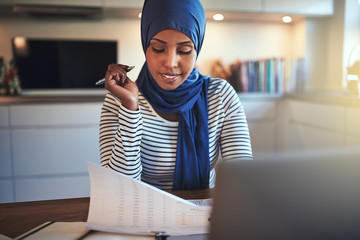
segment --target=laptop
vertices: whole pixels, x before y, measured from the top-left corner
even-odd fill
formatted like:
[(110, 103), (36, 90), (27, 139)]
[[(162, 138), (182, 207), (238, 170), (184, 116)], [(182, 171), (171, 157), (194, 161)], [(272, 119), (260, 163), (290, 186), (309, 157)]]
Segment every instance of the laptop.
[(217, 171), (217, 179), (210, 228), (210, 240), (227, 239), (245, 240), (254, 239), (300, 240), (324, 239), (328, 240), (335, 239), (347, 240), (354, 239), (360, 239), (360, 149), (324, 149), (308, 152), (292, 152), (257, 155), (252, 161), (238, 160), (231, 160), (222, 162)]

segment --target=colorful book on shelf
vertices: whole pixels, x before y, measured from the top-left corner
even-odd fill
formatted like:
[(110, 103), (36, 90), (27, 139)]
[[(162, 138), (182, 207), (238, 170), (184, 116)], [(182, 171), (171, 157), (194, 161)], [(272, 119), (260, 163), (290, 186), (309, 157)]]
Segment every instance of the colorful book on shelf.
[(267, 91), (268, 93), (272, 93), (274, 90), (275, 78), (274, 63), (273, 59), (268, 59), (267, 77)]
[(246, 62), (242, 62), (241, 65), (241, 76), (239, 81), (241, 81), (242, 89), (243, 87), (243, 92), (247, 92), (249, 91), (248, 76), (248, 69), (247, 64)]
[(239, 73), (232, 77), (230, 82), (238, 92), (253, 92), (276, 93), (284, 93), (300, 91), (304, 88), (305, 72), (304, 58), (271, 58), (267, 59), (255, 60), (242, 61), (238, 68)]
[(265, 76), (265, 60), (261, 60), (259, 61), (258, 74), (259, 88), (259, 92), (264, 92), (266, 91)]

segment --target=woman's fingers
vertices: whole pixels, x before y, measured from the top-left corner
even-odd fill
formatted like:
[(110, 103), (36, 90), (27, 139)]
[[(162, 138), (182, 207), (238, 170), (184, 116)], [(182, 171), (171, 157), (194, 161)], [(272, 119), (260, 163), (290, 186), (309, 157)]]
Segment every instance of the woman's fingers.
[(108, 69), (107, 72), (110, 76), (110, 79), (115, 79), (115, 75), (113, 75)]
[(136, 84), (127, 77), (127, 72), (134, 68), (133, 67), (129, 67), (125, 65), (117, 64), (109, 64), (105, 76), (105, 88), (119, 99), (124, 107), (131, 110), (138, 110), (138, 96), (139, 92)]
[(114, 79), (118, 85), (123, 86), (127, 83), (127, 66), (120, 64), (111, 64), (107, 66), (109, 67), (108, 68), (107, 72), (109, 75), (110, 80)]

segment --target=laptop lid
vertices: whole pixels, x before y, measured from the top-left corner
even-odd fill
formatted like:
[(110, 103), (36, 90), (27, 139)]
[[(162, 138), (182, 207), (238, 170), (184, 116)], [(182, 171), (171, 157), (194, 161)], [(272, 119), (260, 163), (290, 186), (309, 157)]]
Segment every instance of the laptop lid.
[(360, 239), (360, 149), (341, 149), (339, 150), (318, 150), (310, 152), (293, 152), (263, 155), (255, 157), (253, 161), (237, 160), (222, 161), (217, 172), (217, 178), (210, 229), (210, 239), (289, 239), (293, 240), (300, 239)]

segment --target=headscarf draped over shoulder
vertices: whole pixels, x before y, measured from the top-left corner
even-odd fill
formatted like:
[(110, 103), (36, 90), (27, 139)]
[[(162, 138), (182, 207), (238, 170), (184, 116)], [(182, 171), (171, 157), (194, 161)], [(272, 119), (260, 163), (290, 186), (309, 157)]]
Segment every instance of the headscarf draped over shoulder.
[(152, 37), (162, 30), (169, 29), (175, 29), (187, 35), (194, 43), (198, 55), (200, 52), (204, 38), (206, 23), (206, 18), (204, 10), (199, 0), (145, 0), (142, 12), (141, 21), (141, 36), (143, 51), (146, 52), (146, 50)]
[[(173, 190), (200, 189), (209, 187), (209, 175), (210, 171), (209, 154), (208, 110), (208, 101), (207, 94), (209, 77), (202, 75), (195, 67), (192, 71), (189, 76), (180, 86), (173, 90), (165, 90), (160, 87), (152, 77), (148, 68), (147, 61), (141, 70), (138, 78), (136, 82), (140, 91), (150, 104), (158, 111), (164, 113), (177, 113), (179, 117), (176, 163), (174, 173)], [(158, 32), (168, 29), (173, 29), (181, 32), (187, 35), (193, 42), (198, 56), (204, 39), (206, 20), (204, 10), (199, 0), (145, 0), (142, 13), (141, 22), (141, 37), (143, 50), (145, 54), (151, 40)]]

